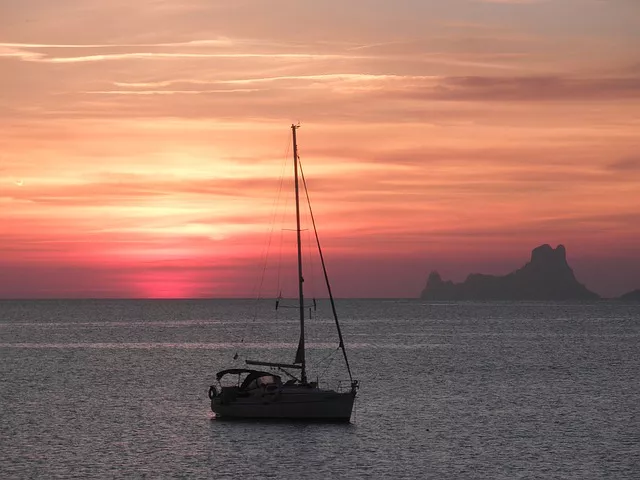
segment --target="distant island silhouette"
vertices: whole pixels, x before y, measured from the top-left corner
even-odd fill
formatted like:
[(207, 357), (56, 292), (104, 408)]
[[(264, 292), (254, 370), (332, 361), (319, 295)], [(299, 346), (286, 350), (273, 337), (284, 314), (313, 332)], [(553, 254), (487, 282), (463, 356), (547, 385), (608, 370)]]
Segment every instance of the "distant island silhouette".
[(469, 275), (465, 281), (457, 284), (450, 281), (443, 281), (439, 273), (435, 271), (431, 272), (428, 278), (426, 286), (419, 297), (430, 300), (589, 300), (600, 299), (599, 295), (589, 290), (582, 284), (577, 281), (572, 270), (566, 260), (566, 251), (564, 245), (558, 245), (555, 250), (549, 244), (544, 244), (533, 249), (530, 261), (520, 269), (503, 276), (488, 275), (475, 273)]
[(626, 293), (619, 297), (619, 300), (640, 302), (640, 289), (637, 289), (630, 292)]

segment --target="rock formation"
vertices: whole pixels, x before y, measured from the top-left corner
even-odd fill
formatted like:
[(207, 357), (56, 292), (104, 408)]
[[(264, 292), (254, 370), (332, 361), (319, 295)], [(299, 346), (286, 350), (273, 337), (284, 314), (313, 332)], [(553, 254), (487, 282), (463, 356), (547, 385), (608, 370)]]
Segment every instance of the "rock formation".
[(628, 301), (635, 301), (640, 302), (640, 289), (637, 289), (630, 292), (626, 293), (619, 297), (619, 300)]
[(433, 300), (585, 300), (596, 299), (600, 297), (577, 281), (572, 270), (566, 260), (566, 250), (562, 244), (555, 249), (545, 243), (532, 251), (530, 262), (519, 269), (504, 276), (477, 274), (470, 274), (463, 283), (456, 284), (450, 281), (443, 281), (438, 272), (433, 272), (429, 275), (426, 287), (422, 292), (421, 298)]

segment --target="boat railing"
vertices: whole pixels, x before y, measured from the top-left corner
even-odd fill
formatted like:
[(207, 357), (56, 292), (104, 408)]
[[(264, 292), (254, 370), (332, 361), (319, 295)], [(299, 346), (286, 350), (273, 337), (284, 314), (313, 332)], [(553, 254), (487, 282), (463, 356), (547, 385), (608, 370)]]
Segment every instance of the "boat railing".
[(337, 387), (335, 388), (336, 392), (341, 393), (351, 392), (352, 391), (357, 390), (359, 384), (357, 380), (338, 380), (337, 383)]

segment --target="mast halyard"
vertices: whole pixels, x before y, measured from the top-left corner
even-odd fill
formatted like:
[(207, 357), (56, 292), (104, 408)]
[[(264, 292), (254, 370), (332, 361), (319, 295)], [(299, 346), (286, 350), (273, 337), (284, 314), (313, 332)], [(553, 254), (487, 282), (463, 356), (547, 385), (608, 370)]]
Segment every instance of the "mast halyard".
[(330, 301), (339, 339), (339, 347), (341, 348), (352, 387), (357, 386), (357, 380), (355, 384), (354, 382), (347, 355), (341, 330), (334, 300), (323, 254), (315, 221), (312, 209), (305, 177), (302, 166), (300, 166), (300, 171), (304, 188), (312, 224), (323, 271), (325, 281)]
[[(298, 152), (296, 133), (298, 125), (291, 125), (293, 146), (294, 168), (298, 283), (299, 306), (291, 306), (299, 309), (300, 329), (299, 343), (294, 362), (290, 364), (277, 362), (245, 360), (246, 364), (252, 366), (263, 366), (277, 369), (291, 378), (284, 383), (281, 375), (261, 369), (247, 368), (231, 368), (220, 371), (215, 376), (222, 390), (213, 385), (209, 387), (208, 396), (211, 401), (211, 409), (217, 417), (233, 419), (275, 419), (310, 420), (328, 422), (350, 422), (359, 382), (352, 379), (327, 273), (309, 199), (306, 182)], [(350, 392), (341, 387), (341, 383), (334, 389), (319, 386), (317, 382), (308, 383), (306, 368), (305, 347), (305, 316), (300, 204), (300, 188), (304, 188), (318, 248), (322, 262), (324, 274), (345, 361), (351, 382)], [(234, 385), (223, 385), (221, 381), (224, 376), (238, 374), (238, 382)], [(290, 369), (299, 370), (300, 374), (295, 373)], [(242, 381), (240, 375), (245, 375)]]
[(306, 369), (305, 346), (305, 326), (304, 297), (302, 263), (301, 236), (300, 208), (299, 201), (299, 191), (298, 158), (296, 131), (299, 125), (291, 124), (293, 144), (294, 170), (295, 196), (296, 216), (297, 252), (298, 276), (299, 296), (300, 336), (299, 344), (294, 363), (300, 363), (302, 367), (301, 372), (301, 379), (302, 383), (307, 383)]

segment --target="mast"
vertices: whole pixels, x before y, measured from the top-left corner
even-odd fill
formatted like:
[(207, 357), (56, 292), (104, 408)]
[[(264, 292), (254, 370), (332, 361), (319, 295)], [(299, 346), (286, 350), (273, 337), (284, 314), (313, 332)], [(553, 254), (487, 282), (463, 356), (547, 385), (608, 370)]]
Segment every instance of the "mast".
[(295, 190), (296, 222), (297, 250), (298, 279), (299, 295), (300, 336), (299, 344), (294, 363), (301, 363), (301, 382), (307, 384), (305, 351), (304, 298), (303, 284), (304, 280), (302, 270), (301, 232), (299, 194), (298, 157), (296, 131), (299, 125), (291, 124), (293, 144), (294, 176)]

